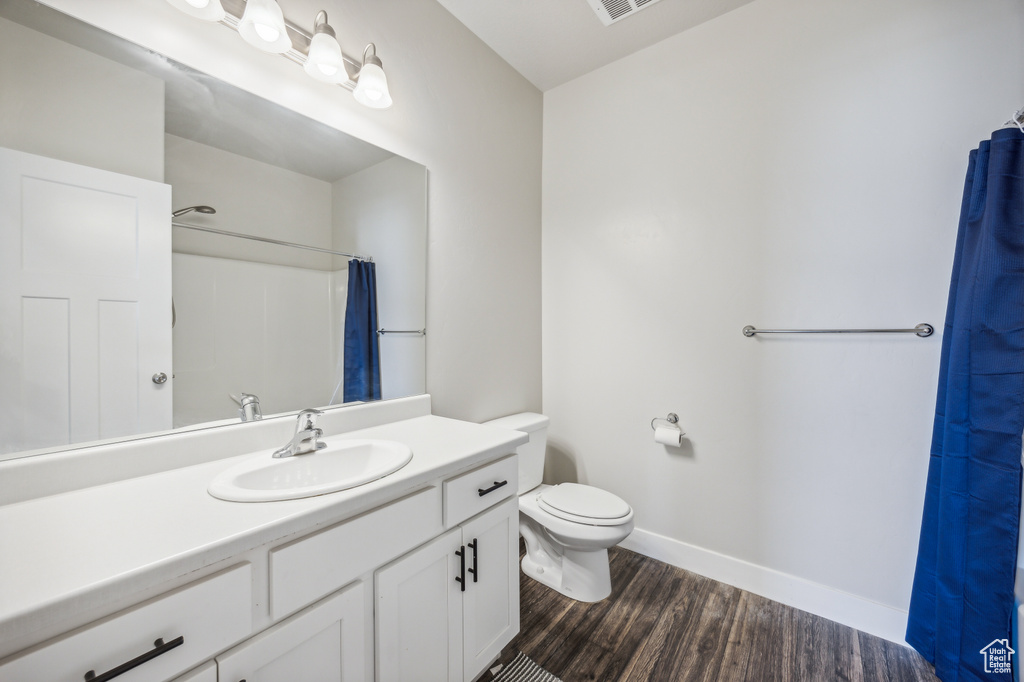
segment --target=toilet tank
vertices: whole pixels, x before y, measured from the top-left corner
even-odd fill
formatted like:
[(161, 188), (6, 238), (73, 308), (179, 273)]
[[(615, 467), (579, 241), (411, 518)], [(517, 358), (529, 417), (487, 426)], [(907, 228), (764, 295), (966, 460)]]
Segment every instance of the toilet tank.
[(547, 433), (549, 418), (542, 414), (526, 412), (511, 415), (486, 422), (484, 424), (525, 432), (529, 435), (529, 442), (516, 448), (519, 459), (519, 484), (518, 495), (526, 492), (542, 484), (546, 449)]

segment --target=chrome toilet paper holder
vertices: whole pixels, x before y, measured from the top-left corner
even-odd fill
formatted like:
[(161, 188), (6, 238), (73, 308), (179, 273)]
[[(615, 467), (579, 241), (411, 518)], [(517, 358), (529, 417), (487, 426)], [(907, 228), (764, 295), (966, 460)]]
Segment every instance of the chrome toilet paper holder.
[(652, 430), (656, 430), (655, 422), (660, 420), (670, 423), (670, 428), (674, 428), (682, 432), (682, 428), (678, 425), (679, 419), (677, 413), (670, 413), (664, 418), (656, 417), (651, 420), (651, 426)]

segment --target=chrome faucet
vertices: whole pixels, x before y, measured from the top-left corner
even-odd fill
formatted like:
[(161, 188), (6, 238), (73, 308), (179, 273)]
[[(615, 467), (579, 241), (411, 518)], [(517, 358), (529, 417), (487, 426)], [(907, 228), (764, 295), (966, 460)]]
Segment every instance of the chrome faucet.
[(326, 447), (326, 443), (320, 440), (324, 432), (315, 425), (318, 418), (324, 412), (314, 409), (305, 409), (298, 413), (297, 420), (296, 432), (291, 441), (286, 445), (273, 453), (273, 458), (281, 458), (311, 453)]
[(240, 396), (240, 408), (239, 412), (241, 421), (245, 422), (247, 421), (262, 420), (262, 415), (258, 395), (243, 393)]

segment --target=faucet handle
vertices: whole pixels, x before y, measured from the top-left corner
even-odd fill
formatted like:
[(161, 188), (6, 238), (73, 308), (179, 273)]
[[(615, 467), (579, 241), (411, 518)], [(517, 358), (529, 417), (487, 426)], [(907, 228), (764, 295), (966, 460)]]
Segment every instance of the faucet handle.
[(297, 432), (307, 429), (311, 430), (315, 428), (318, 417), (322, 415), (323, 411), (316, 409), (309, 408), (299, 412), (297, 416)]

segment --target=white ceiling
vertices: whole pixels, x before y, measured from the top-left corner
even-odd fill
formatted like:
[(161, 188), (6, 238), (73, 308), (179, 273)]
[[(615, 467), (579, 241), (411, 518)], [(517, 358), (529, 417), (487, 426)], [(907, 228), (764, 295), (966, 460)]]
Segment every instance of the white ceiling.
[(514, 68), (543, 92), (748, 3), (753, 0), (661, 0), (609, 26), (604, 26), (586, 0), (437, 0), (450, 12)]

